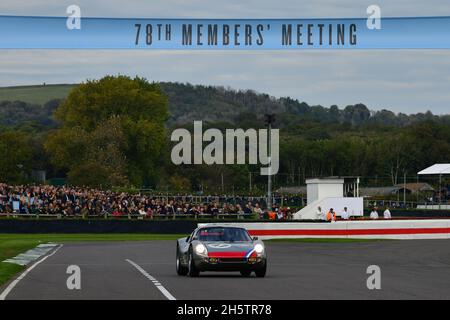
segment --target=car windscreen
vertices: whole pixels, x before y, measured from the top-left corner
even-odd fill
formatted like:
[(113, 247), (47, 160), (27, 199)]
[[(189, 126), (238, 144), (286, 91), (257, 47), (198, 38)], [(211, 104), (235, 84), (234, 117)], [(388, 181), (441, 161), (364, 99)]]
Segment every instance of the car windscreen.
[(245, 229), (235, 228), (230, 228), (213, 227), (209, 228), (204, 228), (199, 231), (197, 236), (198, 240), (203, 241), (224, 241), (229, 242), (246, 241), (250, 241), (252, 240)]

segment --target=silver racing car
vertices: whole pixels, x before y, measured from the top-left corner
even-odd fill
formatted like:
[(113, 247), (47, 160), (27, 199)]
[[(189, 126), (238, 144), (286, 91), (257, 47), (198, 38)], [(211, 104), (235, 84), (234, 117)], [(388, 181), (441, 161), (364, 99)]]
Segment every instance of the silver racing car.
[(191, 235), (177, 240), (176, 263), (176, 268), (178, 275), (188, 275), (192, 277), (198, 276), (201, 271), (240, 271), (242, 276), (249, 276), (254, 271), (257, 277), (264, 277), (266, 273), (267, 263), (267, 258), (264, 243), (256, 238), (252, 238), (244, 228), (223, 226), (205, 226), (200, 227), (193, 231)]

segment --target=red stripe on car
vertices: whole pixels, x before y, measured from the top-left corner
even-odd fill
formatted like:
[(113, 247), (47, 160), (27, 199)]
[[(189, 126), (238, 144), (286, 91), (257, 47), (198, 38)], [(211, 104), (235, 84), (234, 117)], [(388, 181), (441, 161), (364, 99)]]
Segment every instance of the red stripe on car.
[(247, 252), (243, 251), (242, 252), (232, 251), (218, 251), (214, 252), (208, 252), (208, 256), (210, 257), (217, 258), (244, 258)]

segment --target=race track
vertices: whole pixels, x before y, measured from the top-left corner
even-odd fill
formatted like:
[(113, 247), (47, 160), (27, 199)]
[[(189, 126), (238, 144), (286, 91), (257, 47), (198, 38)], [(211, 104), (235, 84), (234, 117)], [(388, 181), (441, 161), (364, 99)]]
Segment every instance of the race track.
[[(175, 241), (110, 242), (66, 243), (54, 255), (50, 256), (28, 273), (7, 295), (6, 299), (217, 299), (413, 299), (450, 299), (450, 240), (411, 240), (407, 241), (383, 241), (359, 243), (266, 243), (269, 259), (267, 278), (242, 278), (239, 273), (202, 273), (199, 278), (179, 277), (175, 271)], [(66, 284), (67, 277), (66, 270), (69, 265), (78, 265), (81, 269), (81, 290), (68, 290)], [(366, 270), (369, 265), (378, 265), (381, 269), (381, 290), (368, 290), (366, 284), (367, 277)]]

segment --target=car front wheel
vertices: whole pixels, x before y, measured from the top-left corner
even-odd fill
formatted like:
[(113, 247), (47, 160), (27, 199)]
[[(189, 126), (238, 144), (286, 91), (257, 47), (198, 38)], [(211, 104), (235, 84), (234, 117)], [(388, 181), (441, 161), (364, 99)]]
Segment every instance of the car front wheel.
[(263, 267), (259, 269), (255, 270), (255, 273), (257, 277), (265, 277), (267, 268), (267, 263), (265, 263)]
[(176, 265), (176, 270), (178, 275), (183, 276), (187, 275), (188, 273), (188, 268), (182, 265), (180, 259), (180, 254), (178, 248), (177, 248)]
[(199, 274), (199, 272), (195, 265), (192, 250), (189, 255), (189, 264), (188, 275), (191, 277), (197, 277)]

